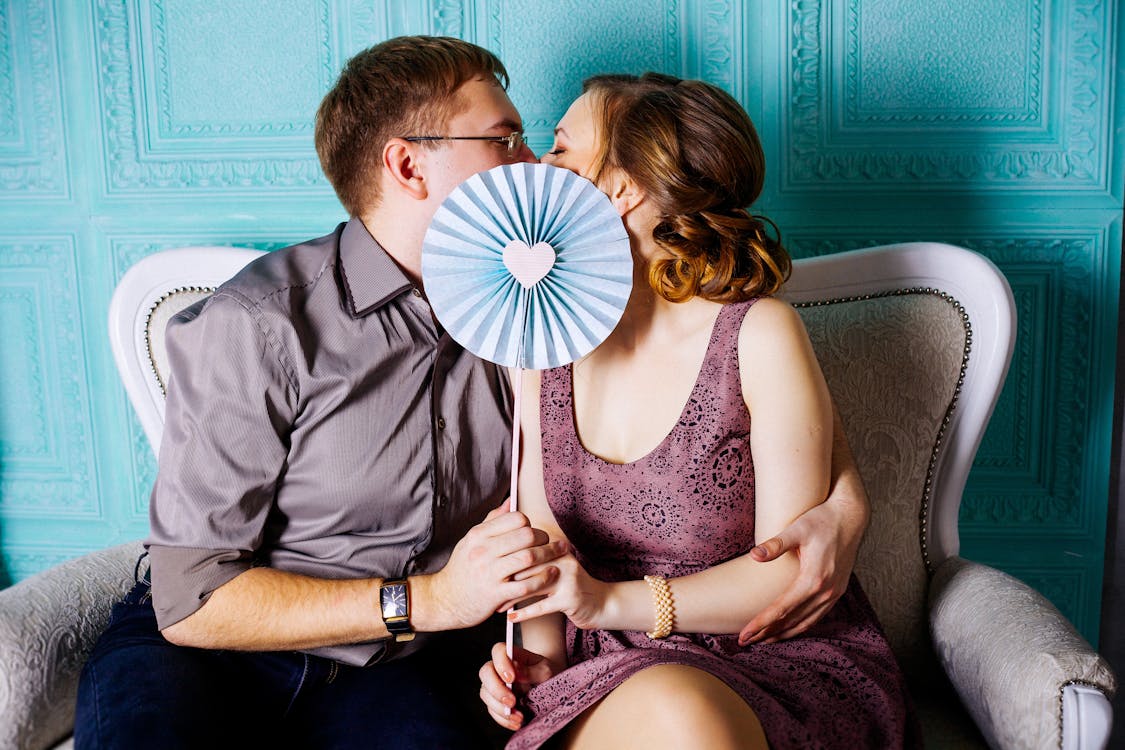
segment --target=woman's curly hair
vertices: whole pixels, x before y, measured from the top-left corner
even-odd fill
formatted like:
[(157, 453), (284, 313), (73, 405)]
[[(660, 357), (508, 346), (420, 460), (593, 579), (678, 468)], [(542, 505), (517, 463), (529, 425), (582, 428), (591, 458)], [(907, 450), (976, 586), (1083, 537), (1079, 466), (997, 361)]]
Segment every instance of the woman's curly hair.
[(652, 238), (671, 255), (655, 261), (649, 270), (649, 283), (658, 294), (671, 301), (683, 301), (695, 296), (719, 302), (735, 302), (775, 293), (789, 276), (791, 264), (775, 224), (767, 218), (750, 214), (747, 209), (760, 194), (764, 178), (764, 155), (755, 129), (746, 112), (729, 94), (710, 84), (648, 72), (642, 76), (604, 75), (586, 79), (583, 90), (592, 94), (602, 145), (594, 170), (595, 180), (608, 169), (620, 169), (632, 178), (656, 206), (660, 217)]

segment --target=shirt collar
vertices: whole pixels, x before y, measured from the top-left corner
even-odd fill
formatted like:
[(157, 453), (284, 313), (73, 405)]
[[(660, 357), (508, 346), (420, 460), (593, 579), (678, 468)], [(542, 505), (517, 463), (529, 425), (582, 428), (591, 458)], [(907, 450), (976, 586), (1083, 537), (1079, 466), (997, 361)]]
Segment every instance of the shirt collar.
[(353, 317), (365, 316), (406, 290), (414, 286), (393, 260), (372, 236), (359, 217), (352, 217), (345, 225), (341, 235), (339, 250), (341, 274), (347, 298)]

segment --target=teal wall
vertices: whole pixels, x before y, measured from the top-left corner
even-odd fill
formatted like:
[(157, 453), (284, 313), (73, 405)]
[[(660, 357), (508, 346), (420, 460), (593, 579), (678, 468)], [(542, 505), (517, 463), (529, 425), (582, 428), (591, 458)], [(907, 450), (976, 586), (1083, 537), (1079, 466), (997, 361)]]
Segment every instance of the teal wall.
[(741, 100), (760, 127), (771, 169), (761, 208), (777, 221), (796, 256), (895, 241), (938, 239), (976, 248), (997, 262), (1012, 282), (1020, 314), (1019, 338), (1008, 384), (975, 467), (961, 517), (965, 553), (1027, 579), (1054, 600), (1092, 641), (1097, 638), (1108, 491), (1123, 192), (1121, 21), (1116, 3), (1108, 0), (569, 0), (0, 0), (0, 584), (16, 581), (62, 559), (144, 534), (153, 460), (117, 379), (107, 344), (105, 313), (114, 284), (131, 263), (154, 250), (199, 242), (274, 248), (328, 231), (343, 215), (319, 171), (312, 144), (312, 112), (347, 56), (371, 43), (404, 32), (463, 36), (498, 51), (513, 73), (512, 92), (537, 151), (588, 73), (653, 69), (714, 81)]

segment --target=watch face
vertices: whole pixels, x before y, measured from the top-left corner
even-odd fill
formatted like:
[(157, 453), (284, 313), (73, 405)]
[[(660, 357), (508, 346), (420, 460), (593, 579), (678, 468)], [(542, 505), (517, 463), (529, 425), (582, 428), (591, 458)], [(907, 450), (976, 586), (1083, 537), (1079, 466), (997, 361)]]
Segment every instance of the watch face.
[(384, 619), (395, 617), (405, 617), (408, 613), (406, 587), (403, 583), (394, 585), (386, 586), (381, 589), (381, 602), (382, 612)]

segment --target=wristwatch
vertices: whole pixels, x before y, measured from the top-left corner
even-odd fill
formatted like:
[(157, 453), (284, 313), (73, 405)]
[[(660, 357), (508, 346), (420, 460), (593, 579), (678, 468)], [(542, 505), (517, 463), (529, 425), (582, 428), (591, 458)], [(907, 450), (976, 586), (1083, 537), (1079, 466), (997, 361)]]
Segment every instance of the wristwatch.
[(410, 622), (409, 586), (406, 579), (384, 580), (380, 587), (380, 602), (383, 621), (396, 642), (404, 642), (413, 640), (415, 635)]

